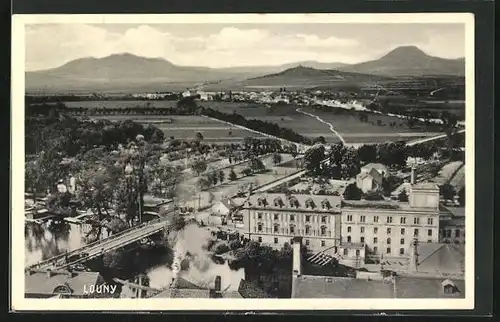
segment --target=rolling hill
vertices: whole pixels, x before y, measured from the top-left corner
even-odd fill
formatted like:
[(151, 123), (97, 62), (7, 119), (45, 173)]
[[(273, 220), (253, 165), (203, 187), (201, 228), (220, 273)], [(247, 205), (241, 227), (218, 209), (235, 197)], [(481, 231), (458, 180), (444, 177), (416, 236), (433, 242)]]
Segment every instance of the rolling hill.
[(454, 59), (447, 59), (430, 56), (415, 46), (402, 46), (396, 48), (384, 56), (379, 59), (361, 63), (340, 67), (339, 70), (349, 72), (353, 72), (367, 74), (371, 74), (391, 76), (415, 76), (438, 75), (464, 76), (465, 72), (465, 62), (464, 58)]
[(289, 87), (290, 88), (313, 88), (321, 86), (340, 87), (350, 86), (390, 79), (390, 78), (383, 76), (364, 74), (345, 72), (332, 69), (323, 70), (302, 66), (297, 66), (281, 72), (264, 76), (248, 79), (238, 84), (240, 87), (255, 88)]
[(327, 63), (312, 61), (289, 63), (277, 66), (263, 66), (215, 68), (176, 65), (162, 58), (145, 58), (126, 53), (122, 54), (115, 54), (102, 58), (87, 57), (71, 61), (59, 67), (47, 70), (26, 72), (26, 92), (68, 92), (153, 91), (180, 90), (200, 84), (209, 84), (206, 89), (210, 89), (287, 86), (292, 87), (310, 87), (325, 86), (336, 87), (340, 85), (357, 85), (406, 76), (417, 77), (428, 75), (443, 75), (464, 76), (465, 59), (446, 59), (430, 56), (414, 46), (406, 46), (397, 48), (379, 59), (352, 65), (340, 63)]
[(171, 90), (181, 90), (196, 85), (206, 83), (216, 84), (222, 81), (227, 81), (231, 83), (240, 81), (250, 78), (279, 72), (303, 63), (310, 66), (342, 66), (346, 64), (336, 63), (322, 63), (311, 61), (285, 64), (277, 66), (235, 67), (227, 68), (218, 68), (179, 66), (161, 58), (145, 58), (126, 53), (99, 58), (87, 57), (71, 61), (59, 67), (47, 70), (26, 72), (26, 91), (62, 92), (73, 91), (157, 91), (166, 90), (166, 86)]

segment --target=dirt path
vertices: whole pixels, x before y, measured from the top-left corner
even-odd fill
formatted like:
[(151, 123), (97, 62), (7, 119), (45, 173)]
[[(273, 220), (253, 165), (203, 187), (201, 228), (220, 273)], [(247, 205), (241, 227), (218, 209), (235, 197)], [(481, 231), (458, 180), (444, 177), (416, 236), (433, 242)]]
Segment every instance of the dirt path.
[(334, 129), (332, 124), (323, 120), (323, 119), (318, 116), (315, 115), (301, 110), (301, 108), (297, 108), (296, 111), (302, 114), (315, 118), (320, 122), (325, 124), (329, 126), (330, 131), (336, 135), (345, 146), (346, 143), (343, 137)]

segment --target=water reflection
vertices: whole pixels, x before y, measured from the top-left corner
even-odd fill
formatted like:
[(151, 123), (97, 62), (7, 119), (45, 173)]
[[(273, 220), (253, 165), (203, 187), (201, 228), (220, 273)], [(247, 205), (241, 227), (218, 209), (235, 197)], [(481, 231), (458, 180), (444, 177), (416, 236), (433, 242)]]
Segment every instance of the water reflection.
[(80, 225), (61, 222), (47, 221), (41, 224), (33, 223), (25, 223), (25, 265), (31, 265), (54, 256), (79, 248), (96, 239), (97, 237), (92, 231), (90, 225)]

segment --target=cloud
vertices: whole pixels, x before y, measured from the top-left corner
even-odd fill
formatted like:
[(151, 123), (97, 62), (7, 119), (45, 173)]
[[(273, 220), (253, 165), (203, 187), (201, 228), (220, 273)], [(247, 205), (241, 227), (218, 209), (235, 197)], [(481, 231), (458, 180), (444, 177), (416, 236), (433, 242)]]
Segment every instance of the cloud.
[(127, 52), (146, 57), (162, 57), (176, 64), (217, 67), (226, 67), (238, 65), (259, 65), (280, 64), (300, 60), (336, 61), (337, 57), (349, 60), (350, 55), (342, 54), (342, 48), (352, 49), (360, 45), (356, 40), (336, 37), (323, 37), (313, 34), (293, 34), (273, 33), (264, 29), (227, 27), (206, 36), (181, 37), (147, 25), (142, 25), (128, 29), (122, 33), (112, 32), (100, 27), (81, 24), (60, 24), (56, 25), (28, 26), (26, 36), (26, 70), (46, 69), (59, 66), (71, 60), (83, 57), (103, 57), (115, 53)]

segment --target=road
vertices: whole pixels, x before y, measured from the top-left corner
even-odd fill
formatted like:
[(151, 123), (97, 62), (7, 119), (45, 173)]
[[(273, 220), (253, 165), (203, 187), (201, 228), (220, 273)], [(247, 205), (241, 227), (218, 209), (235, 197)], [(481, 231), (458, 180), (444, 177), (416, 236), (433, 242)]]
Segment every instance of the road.
[(315, 118), (320, 122), (325, 124), (329, 126), (330, 131), (334, 133), (345, 146), (346, 142), (342, 136), (335, 130), (332, 124), (323, 120), (323, 119), (316, 115), (306, 112), (302, 111), (301, 108), (297, 108), (296, 111), (302, 114)]
[[(439, 139), (445, 138), (448, 136), (445, 134), (441, 134), (441, 135), (419, 139), (412, 141), (411, 141), (406, 144), (407, 146), (411, 146), (420, 144), (428, 142)], [(465, 132), (465, 129), (464, 129), (457, 131), (456, 134), (463, 133)]]

